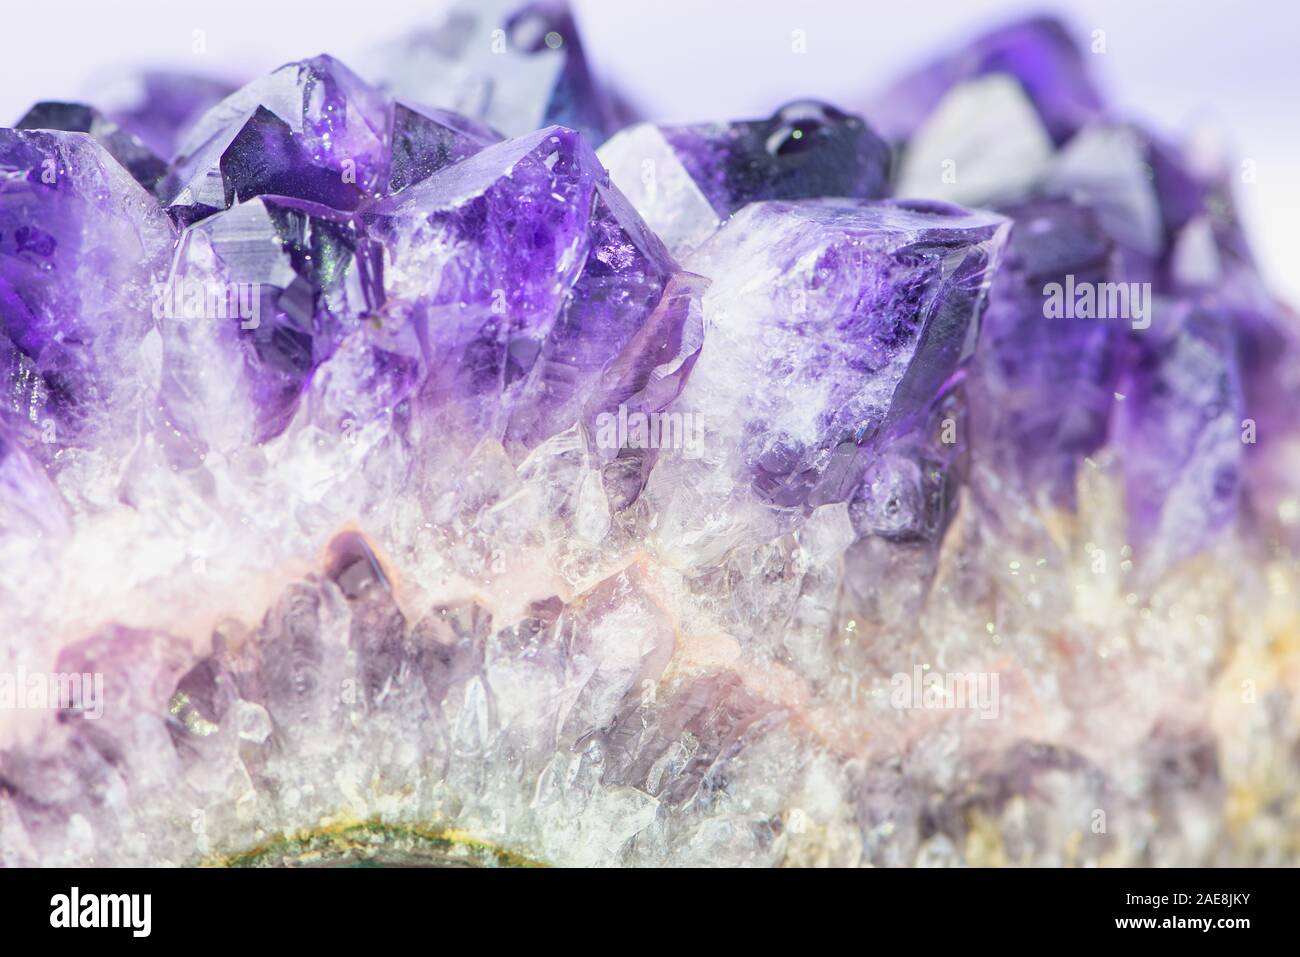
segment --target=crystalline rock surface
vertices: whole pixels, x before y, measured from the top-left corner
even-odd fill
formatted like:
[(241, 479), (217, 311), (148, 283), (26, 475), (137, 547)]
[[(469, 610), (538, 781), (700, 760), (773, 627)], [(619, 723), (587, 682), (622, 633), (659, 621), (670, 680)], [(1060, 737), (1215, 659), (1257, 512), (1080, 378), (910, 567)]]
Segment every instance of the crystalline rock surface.
[[(241, 87), (152, 73), (111, 104), (39, 103), (0, 136), (0, 845), (0, 865), (288, 863), (324, 858), (586, 865), (1260, 864), (1300, 860), (1300, 455), (1296, 316), (1262, 285), (1232, 207), (1230, 161), (1173, 143), (1109, 111), (1067, 29), (1042, 18), (1005, 27), (902, 80), (860, 116), (800, 99), (763, 118), (682, 126), (631, 122), (592, 77), (570, 14), (555, 4), (466, 6), (352, 69), (327, 55), (292, 62)], [(1145, 315), (1048, 314), (1045, 290), (1121, 283), (1150, 291)]]

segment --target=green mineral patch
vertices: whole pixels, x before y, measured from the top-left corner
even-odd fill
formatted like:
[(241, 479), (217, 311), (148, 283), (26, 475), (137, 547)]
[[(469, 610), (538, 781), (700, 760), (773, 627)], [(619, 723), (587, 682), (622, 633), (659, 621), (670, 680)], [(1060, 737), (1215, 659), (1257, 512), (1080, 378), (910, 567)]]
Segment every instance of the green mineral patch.
[(371, 820), (306, 830), (271, 839), (245, 852), (209, 858), (201, 864), (210, 867), (541, 867), (540, 863), (471, 836), (457, 829), (392, 823)]

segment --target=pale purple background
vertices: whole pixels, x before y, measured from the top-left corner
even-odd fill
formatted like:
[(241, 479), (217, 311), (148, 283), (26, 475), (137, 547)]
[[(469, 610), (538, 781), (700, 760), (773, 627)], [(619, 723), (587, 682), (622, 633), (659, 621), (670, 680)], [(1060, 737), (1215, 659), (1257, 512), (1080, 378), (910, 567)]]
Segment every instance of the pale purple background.
[[(784, 100), (809, 94), (854, 107), (901, 69), (951, 45), (981, 26), (995, 24), (1019, 13), (1048, 9), (1060, 14), (1085, 39), (1095, 29), (1106, 30), (1107, 53), (1093, 58), (1097, 78), (1124, 111), (1175, 135), (1194, 122), (1208, 122), (1228, 132), (1236, 154), (1256, 163), (1257, 182), (1238, 186), (1239, 203), (1270, 280), (1294, 303), (1300, 303), (1300, 237), (1294, 220), (1300, 215), (1300, 51), (1300, 4), (1287, 0), (1091, 0), (1038, 4), (1000, 0), (578, 0), (574, 5), (594, 65), (654, 117), (675, 121), (762, 115)], [(434, 19), (441, 3), (409, 0), (308, 0), (286, 4), (269, 0), (139, 0), (135, 2), (10, 0), (4, 10), (0, 42), (0, 123), (13, 122), (36, 99), (94, 97), (95, 86), (125, 64), (165, 66), (239, 78), (266, 71), (288, 60), (327, 51), (347, 61), (407, 27)], [(807, 37), (807, 54), (793, 55), (790, 35), (798, 28)], [(206, 30), (207, 53), (191, 53), (193, 30)]]

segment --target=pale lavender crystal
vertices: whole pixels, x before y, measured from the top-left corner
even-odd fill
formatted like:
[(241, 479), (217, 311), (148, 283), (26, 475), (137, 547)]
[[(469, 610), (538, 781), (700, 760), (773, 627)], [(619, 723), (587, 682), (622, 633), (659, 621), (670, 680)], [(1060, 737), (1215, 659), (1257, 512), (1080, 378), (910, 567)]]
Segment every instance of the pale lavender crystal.
[(44, 537), (62, 539), (70, 529), (69, 517), (64, 501), (41, 467), (7, 431), (0, 425), (0, 541), (38, 540)]
[(1236, 334), (1238, 359), (1248, 415), (1258, 424), (1257, 441), (1266, 448), (1284, 441), (1300, 390), (1300, 317), (1285, 304), (1270, 300), (1248, 305), (1217, 298), (1218, 307), (1226, 313)]
[(1157, 576), (1173, 563), (1205, 547), (1236, 516), (1243, 451), (1243, 396), (1233, 316), (1210, 302), (1188, 300), (1169, 304), (1161, 325), (1153, 324), (1150, 336), (1134, 336), (1132, 359), (1118, 385), (1124, 400), (1118, 405), (1114, 439), (1124, 453), (1123, 463), (1131, 524), (1146, 576)]
[(155, 154), (165, 159), (173, 158), (180, 142), (193, 124), (209, 109), (234, 92), (234, 86), (221, 80), (188, 74), (162, 71), (146, 71), (125, 78), (105, 91), (102, 101), (96, 100), (112, 120), (138, 137)]
[(1066, 28), (1059, 21), (1046, 17), (1035, 17), (1015, 22), (983, 35), (958, 50), (905, 77), (875, 99), (867, 115), (891, 139), (908, 139), (947, 93), (961, 82), (998, 73), (1008, 73), (1021, 85), (1055, 143), (1062, 144), (1082, 126), (1101, 115), (1102, 102), (1090, 78), (1083, 55)]
[[(723, 673), (701, 677), (684, 685), (671, 698), (640, 709), (629, 708), (611, 728), (603, 731), (601, 740), (611, 757), (602, 771), (602, 782), (609, 786), (634, 786), (654, 795), (666, 806), (672, 808), (693, 804), (706, 804), (711, 791), (721, 786), (731, 758), (777, 724), (789, 718), (763, 699), (747, 691), (742, 681), (734, 674)], [(690, 753), (682, 757), (682, 765), (667, 781), (658, 768), (674, 758), (682, 739), (694, 742)]]
[(588, 449), (602, 470), (602, 482), (612, 508), (619, 510), (631, 504), (642, 492), (658, 457), (657, 448), (603, 441), (608, 423), (632, 415), (651, 416), (668, 408), (684, 387), (701, 351), (704, 331), (700, 300), (708, 281), (691, 273), (679, 272), (670, 278), (657, 308), (645, 320), (616, 358), (606, 364), (584, 405), (582, 421)]
[(125, 846), (150, 841), (148, 820), (157, 807), (153, 802), (122, 802), (115, 797), (136, 788), (153, 791), (174, 778), (180, 766), (169, 741), (167, 707), (169, 695), (186, 664), (185, 645), (173, 637), (144, 630), (110, 626), (62, 649), (54, 666), (59, 672), (100, 674), (103, 685), (97, 708), (101, 713), (88, 721), (83, 718), (92, 702), (63, 699), (51, 702), (61, 722), (62, 761), (37, 753), (5, 754), (4, 789), (11, 796), (24, 839), (34, 842), (37, 854), (59, 855), (58, 841), (78, 819), (90, 823), (106, 845)]
[(602, 90), (594, 83), (573, 18), (563, 0), (478, 0), (453, 6), (438, 27), (408, 34), (379, 52), (369, 74), (393, 95), (425, 106), (452, 110), (515, 137), (552, 124), (580, 131), (595, 146), (614, 130), (613, 112)]
[(155, 202), (100, 143), (85, 133), (2, 130), (0, 134), (0, 354), (8, 381), (3, 414), (35, 450), (51, 450), (69, 444), (103, 444), (111, 433), (123, 438), (132, 418), (131, 409), (142, 399), (135, 378), (122, 372), (134, 367), (140, 344), (151, 326), (152, 283), (165, 274), (176, 232)]
[(1284, 303), (1265, 297), (1247, 304), (1235, 303), (1227, 308), (1236, 330), (1246, 418), (1241, 423), (1243, 440), (1252, 439), (1243, 449), (1243, 512), (1260, 518), (1261, 524), (1275, 531), (1279, 539), (1300, 548), (1300, 531), (1289, 515), (1294, 493), (1295, 469), (1291, 431), (1295, 410), (1300, 403), (1300, 315)]
[(955, 401), (937, 404), (936, 411), (943, 412), (929, 429), (919, 429), (884, 447), (868, 463), (849, 503), (849, 518), (860, 537), (876, 537), (894, 543), (932, 543), (940, 538), (950, 518), (958, 480), (951, 470), (958, 451), (955, 443), (945, 445), (941, 440), (942, 419), (958, 410)]
[(960, 371), (929, 408), (927, 418), (910, 431), (885, 442), (868, 458), (860, 480), (848, 502), (848, 517), (854, 537), (843, 553), (843, 591), (838, 597), (842, 611), (878, 626), (900, 630), (921, 613), (938, 568), (940, 546), (956, 512), (960, 490), (968, 480), (971, 444), (969, 437), (971, 415)]
[(156, 155), (137, 137), (105, 117), (93, 107), (78, 103), (41, 102), (35, 105), (17, 122), (15, 129), (37, 129), (87, 133), (98, 142), (147, 190), (152, 190), (166, 171), (166, 163)]

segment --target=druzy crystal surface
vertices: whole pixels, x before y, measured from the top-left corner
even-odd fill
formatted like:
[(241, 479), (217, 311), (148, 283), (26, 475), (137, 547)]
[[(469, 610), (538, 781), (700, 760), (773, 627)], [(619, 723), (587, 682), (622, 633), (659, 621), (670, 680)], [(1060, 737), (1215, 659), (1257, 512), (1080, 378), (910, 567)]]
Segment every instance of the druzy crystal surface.
[(862, 118), (815, 101), (794, 99), (764, 119), (620, 126), (562, 5), (474, 5), (354, 68), (326, 55), (295, 60), (241, 87), (148, 73), (127, 97), (101, 103), (39, 103), (0, 136), (0, 827), (0, 864), (282, 864), (353, 859), (446, 864), (665, 865), (1280, 864), (1297, 860), (1300, 727), (1296, 317), (1261, 283), (1232, 204), (1230, 166), (1111, 114), (1067, 28), (1042, 18), (1009, 25), (903, 79)]

